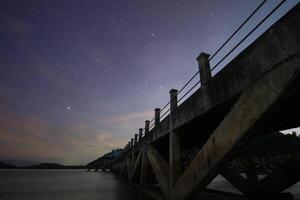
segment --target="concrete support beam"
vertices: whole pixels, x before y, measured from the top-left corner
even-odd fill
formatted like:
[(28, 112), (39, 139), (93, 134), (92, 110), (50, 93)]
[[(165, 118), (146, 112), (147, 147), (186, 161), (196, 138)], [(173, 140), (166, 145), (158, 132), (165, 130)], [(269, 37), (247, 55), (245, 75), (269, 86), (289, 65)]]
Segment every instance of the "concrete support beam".
[(131, 166), (129, 158), (126, 158), (125, 162), (126, 164), (127, 174), (128, 180), (130, 178), (131, 170)]
[(133, 167), (131, 173), (129, 177), (129, 179), (131, 182), (134, 176), (137, 172), (138, 170), (137, 169), (139, 164), (141, 160), (141, 152), (139, 152), (137, 157), (136, 160), (133, 161)]
[(126, 161), (122, 161), (121, 165), (120, 176), (123, 176), (124, 174), (124, 172), (126, 168)]
[(169, 184), (170, 184), (169, 188), (172, 188), (175, 184), (179, 177), (181, 173), (181, 169), (180, 150), (180, 137), (178, 133), (173, 130), (173, 126), (174, 114), (177, 108), (177, 90), (173, 89), (171, 90), (170, 91), (170, 112), (169, 123), (170, 127), (169, 138)]
[(169, 186), (168, 179), (168, 167), (164, 159), (162, 158), (157, 150), (149, 145), (147, 147), (147, 155), (154, 172), (159, 183), (161, 189), (166, 197), (170, 196), (169, 195), (169, 193), (168, 186)]
[(197, 59), (199, 68), (200, 75), (201, 85), (203, 85), (208, 81), (210, 80), (212, 76), (211, 73), (209, 61), (209, 57), (210, 55), (206, 53), (203, 53), (203, 52), (195, 59)]
[(201, 192), (213, 179), (221, 170), (231, 157), (234, 151), (237, 151), (239, 147), (238, 144), (245, 143), (250, 139), (246, 136), (252, 133), (251, 131), (260, 120), (263, 119), (263, 114), (268, 111), (286, 95), (287, 89), (290, 91), (295, 91), (290, 88), (291, 86), (298, 87), (299, 85), (295, 84), (300, 75), (300, 68), (297, 58), (291, 61), (277, 66), (254, 83), (243, 92), (231, 110), (209, 138), (206, 143), (198, 153), (180, 178), (177, 182), (173, 190), (173, 199), (184, 199), (195, 194), (196, 191)]
[(155, 127), (157, 127), (159, 125), (160, 121), (160, 113), (161, 109), (160, 108), (156, 108), (155, 111), (155, 119), (154, 124), (155, 122)]
[(149, 165), (150, 165), (149, 160), (147, 156), (147, 151), (146, 153), (143, 149), (142, 158), (142, 165), (141, 170), (140, 185), (143, 187), (147, 187), (148, 185), (149, 178), (150, 174), (150, 170)]

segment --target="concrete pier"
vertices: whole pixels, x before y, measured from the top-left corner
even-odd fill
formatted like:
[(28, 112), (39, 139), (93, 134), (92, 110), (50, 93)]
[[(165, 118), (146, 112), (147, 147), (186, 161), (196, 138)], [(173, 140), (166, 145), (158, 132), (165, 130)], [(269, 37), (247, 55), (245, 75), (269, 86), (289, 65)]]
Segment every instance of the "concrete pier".
[[(197, 57), (201, 86), (184, 101), (179, 103), (179, 92), (175, 89), (170, 90), (169, 114), (161, 118), (167, 108), (156, 108), (152, 127), (149, 120), (145, 120), (144, 137), (142, 127), (129, 143), (120, 156), (112, 161), (110, 169), (116, 174), (126, 178), (144, 191), (157, 199), (181, 200), (190, 199), (272, 199), (293, 198), (281, 192), (300, 180), (299, 168), (300, 168), (299, 152), (284, 161), (280, 161), (281, 165), (261, 180), (258, 180), (255, 165), (255, 160), (249, 153), (253, 139), (261, 135), (300, 126), (300, 119), (296, 117), (300, 112), (300, 8), (298, 4), (222, 69), (213, 77), (210, 68), (209, 54), (203, 52)], [(240, 196), (218, 191), (207, 190), (207, 186), (217, 175), (221, 175), (244, 195)], [(245, 178), (228, 166), (236, 165), (237, 155), (240, 155), (246, 174)], [(181, 97), (185, 94), (180, 93)]]

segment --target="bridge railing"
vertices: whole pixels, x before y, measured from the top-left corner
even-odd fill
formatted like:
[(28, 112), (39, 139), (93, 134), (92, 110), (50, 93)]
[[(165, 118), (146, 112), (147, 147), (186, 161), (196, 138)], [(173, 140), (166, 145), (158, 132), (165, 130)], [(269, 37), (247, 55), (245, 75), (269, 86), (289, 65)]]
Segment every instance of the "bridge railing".
[[(176, 102), (179, 105), (185, 101), (194, 91), (198, 90), (197, 86), (201, 87), (206, 84), (211, 77), (211, 72), (215, 71), (231, 54), (239, 47), (240, 47), (243, 42), (250, 36), (277, 10), (288, 0), (281, 0), (268, 14), (247, 33), (239, 42), (235, 45), (210, 69), (210, 63), (224, 48), (248, 22), (263, 6), (268, 0), (263, 0), (247, 18), (243, 22), (214, 53), (210, 56), (209, 54), (201, 53), (197, 59), (198, 61), (199, 69), (177, 92), (178, 98), (176, 96)], [(147, 119), (148, 127), (145, 126), (145, 130), (140, 139), (153, 129), (154, 129), (157, 124), (169, 115), (171, 110), (170, 106), (171, 102), (167, 102), (162, 108), (155, 108), (155, 117), (149, 121)], [(126, 147), (127, 148), (134, 146), (138, 141), (132, 142), (133, 140), (132, 138)], [(195, 79), (198, 77), (200, 79)]]

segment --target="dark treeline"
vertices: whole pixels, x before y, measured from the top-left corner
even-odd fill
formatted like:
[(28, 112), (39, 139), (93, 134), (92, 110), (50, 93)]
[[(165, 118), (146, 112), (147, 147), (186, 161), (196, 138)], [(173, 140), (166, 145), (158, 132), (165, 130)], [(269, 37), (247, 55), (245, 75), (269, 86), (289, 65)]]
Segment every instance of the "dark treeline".
[(277, 133), (269, 134), (259, 136), (250, 144), (249, 149), (251, 154), (255, 157), (264, 157), (280, 155), (292, 155), (298, 152), (300, 152), (300, 137), (296, 135), (295, 131), (291, 134), (284, 134), (280, 132)]

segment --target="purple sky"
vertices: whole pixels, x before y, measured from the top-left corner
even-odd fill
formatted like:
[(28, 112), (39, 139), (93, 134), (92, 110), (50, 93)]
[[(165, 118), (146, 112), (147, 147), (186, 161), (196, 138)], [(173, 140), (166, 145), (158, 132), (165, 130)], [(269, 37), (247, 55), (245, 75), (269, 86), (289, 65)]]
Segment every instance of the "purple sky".
[[(170, 88), (180, 88), (197, 70), (196, 58), (200, 52), (214, 53), (218, 48), (258, 5), (262, 1), (254, 0), (170, 0), (166, 1), (152, 0), (76, 0), (38, 0), (32, 1), (0, 0), (0, 159), (14, 159), (57, 162), (65, 164), (84, 164), (117, 147), (123, 147), (140, 127), (144, 127), (144, 121), (153, 117), (155, 107), (160, 107), (168, 101)], [(229, 45), (228, 50), (277, 4), (280, 0), (269, 0), (261, 10)], [(299, 0), (289, 0), (241, 47), (243, 48), (252, 41), (291, 8)], [(227, 49), (224, 49), (211, 65), (217, 62)]]

